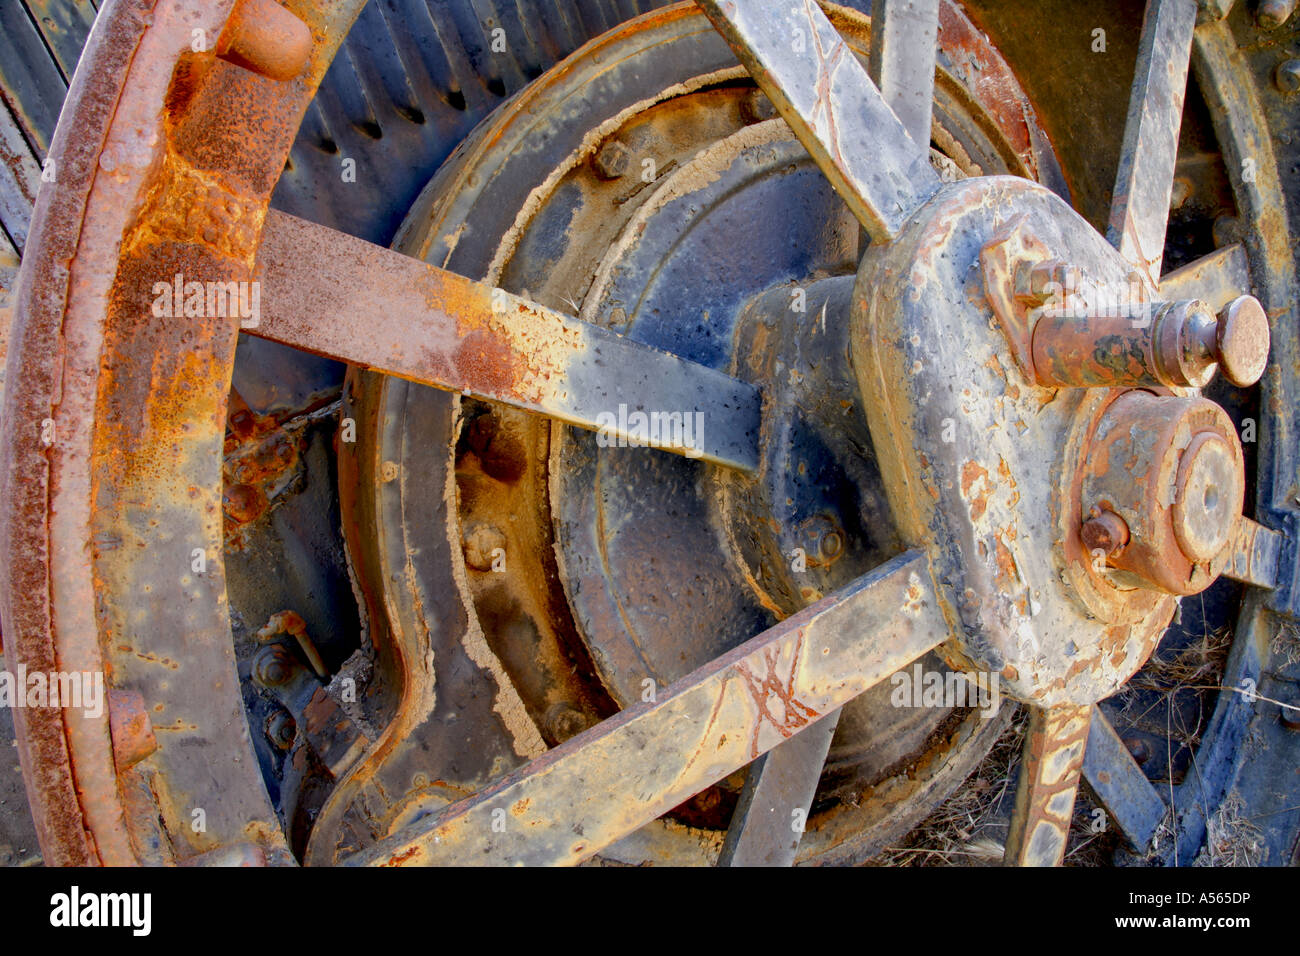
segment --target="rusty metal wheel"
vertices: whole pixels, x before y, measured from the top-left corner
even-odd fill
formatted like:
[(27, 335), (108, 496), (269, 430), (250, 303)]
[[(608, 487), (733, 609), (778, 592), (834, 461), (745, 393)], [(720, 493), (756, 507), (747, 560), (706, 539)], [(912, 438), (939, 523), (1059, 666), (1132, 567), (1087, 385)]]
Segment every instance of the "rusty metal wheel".
[[(1261, 779), (1284, 757), (1296, 663), (1289, 652), (1297, 492), (1291, 447), (1295, 281), (1283, 177), (1292, 145), (1256, 77), (1277, 54), (1241, 8), (1159, 0), (1129, 22), (1137, 66), (1112, 203), (1076, 121), (1068, 67), (1011, 70), (1017, 44), (998, 4), (880, 2), (874, 26), (855, 5), (686, 3), (644, 14), (595, 3), (530, 21), (456, 4), (398, 31), (402, 3), (124, 0), (105, 5), (71, 86), (24, 251), (6, 386), (4, 649), (31, 671), (106, 673), (110, 698), (104, 714), (16, 710), (29, 795), (50, 863), (227, 862), (861, 862), (875, 856), (960, 785), (1012, 718), (968, 698), (900, 708), (891, 675), (921, 673), (1023, 702), (1031, 714), (1006, 856), (1019, 864), (1060, 862), (1081, 774), (1130, 853), (1188, 861), (1231, 799), (1276, 817), (1265, 859), (1292, 853), (1297, 812)], [(1236, 635), (1184, 757), (1139, 766), (1143, 724), (1110, 700), (1156, 651), (1236, 613)], [(430, 159), (514, 90), (428, 180)], [(339, 399), (330, 363), (292, 356), (283, 346), (350, 365)], [(397, 123), (365, 91), (386, 90)], [(1183, 116), (1189, 62), (1198, 82)]]

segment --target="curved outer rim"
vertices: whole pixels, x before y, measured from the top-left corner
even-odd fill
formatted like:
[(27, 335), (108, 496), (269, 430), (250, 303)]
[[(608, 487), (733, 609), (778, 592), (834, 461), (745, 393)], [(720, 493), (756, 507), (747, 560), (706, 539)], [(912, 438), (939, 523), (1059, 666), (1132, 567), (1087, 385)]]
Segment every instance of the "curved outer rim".
[[(219, 38), (236, 0), (110, 0), (101, 10), (73, 79), (50, 152), (57, 179), (40, 187), (16, 295), (3, 418), (12, 438), (0, 452), (0, 494), (9, 505), (0, 516), (0, 613), (15, 658), (31, 670), (103, 673), (110, 688), (121, 676), (122, 655), (106, 655), (101, 639), (104, 586), (95, 561), (109, 545), (95, 537), (96, 513), (118, 490), (97, 484), (96, 444), (103, 441), (104, 406), (127, 371), (113, 362), (130, 358), (105, 353), (125, 236), (140, 218), (163, 171), (168, 117), (163, 106), (177, 68), (199, 37)], [(164, 737), (156, 762), (164, 768), (170, 759), (194, 767), (213, 761), (206, 792), (159, 793), (173, 781), (131, 779), (114, 762), (107, 706), (97, 719), (55, 708), (18, 709), (16, 717), (24, 775), (44, 858), (51, 864), (124, 864), (182, 856), (248, 840), (276, 852), (284, 842), (254, 760), (229, 760), (234, 745), (251, 754), (235, 672), (221, 565), (220, 517), (221, 483), (219, 460), (212, 461), (189, 491), (194, 519), (184, 544), (202, 542), (215, 567), (187, 593), (159, 594), (145, 600), (186, 606), (195, 630), (184, 635), (225, 634), (225, 641), (196, 641), (184, 664), (213, 683), (216, 708), (231, 716), (202, 736)], [(290, 6), (316, 29), (310, 71), (292, 83), (263, 87), (267, 99), (299, 118), (360, 5), (354, 1), (334, 9), (305, 0)], [(211, 379), (219, 385), (214, 419), (194, 423), (220, 434), (233, 355), (234, 329), (229, 327)], [(276, 176), (290, 145), (276, 129), (262, 128)], [(154, 461), (160, 474), (181, 466), (177, 446), (162, 446)], [(203, 832), (181, 826), (180, 804), (207, 812)], [(176, 559), (154, 554), (163, 581), (175, 580)], [(48, 449), (40, 441), (41, 424), (52, 420), (56, 442)], [(160, 806), (169, 826), (165, 836), (157, 831)], [(145, 410), (146, 420), (165, 417), (165, 410)], [(271, 191), (259, 198), (263, 214)]]
[[(55, 547), (60, 540), (89, 542), (92, 436), (105, 302), (121, 237), (135, 208), (149, 166), (125, 163), (111, 176), (98, 175), (104, 145), (148, 144), (171, 70), (156, 71), (156, 62), (174, 64), (197, 23), (219, 32), (231, 0), (171, 0), (155, 10), (144, 0), (112, 0), (105, 4), (73, 81), (52, 149), (60, 182), (39, 193), (28, 252), (19, 282), (3, 416), (12, 439), (0, 452), (0, 492), (9, 506), (0, 517), (0, 549), (5, 559), (0, 579), (0, 612), (16, 659), (33, 669), (103, 670), (98, 631), (91, 613), (96, 592), (90, 548)], [(45, 857), (49, 863), (134, 862), (112, 763), (107, 718), (65, 722), (63, 711), (18, 711), (20, 754)], [(1252, 228), (1248, 238), (1258, 288), (1288, 355), (1294, 354), (1294, 265), (1287, 247), (1283, 195), (1274, 162), (1261, 162), (1253, 185), (1233, 177), (1239, 204)], [(1226, 92), (1216, 83), (1241, 61), (1225, 24), (1203, 26), (1195, 53), (1196, 71), (1218, 97), (1245, 97), (1246, 122), (1229, 105), (1218, 131), (1226, 156), (1247, 152), (1273, 159), (1261, 110), (1251, 91)], [(1265, 428), (1259, 485), (1261, 509), (1293, 520), (1295, 508), (1285, 503), (1295, 472), (1289, 424)], [(1259, 672), (1266, 642), (1257, 599), (1251, 599), (1229, 667), (1231, 675)], [(1206, 738), (1212, 748), (1236, 746), (1224, 731), (1242, 706), (1239, 695), (1222, 695)], [(1265, 378), (1265, 403), (1295, 394), (1295, 371), (1284, 362)], [(39, 444), (39, 425), (51, 417), (60, 436), (56, 455)], [(266, 796), (249, 761), (238, 783)], [(218, 602), (217, 617), (225, 622), (224, 602)], [(203, 492), (219, 501), (219, 486)], [(317, 77), (329, 55), (317, 59)]]

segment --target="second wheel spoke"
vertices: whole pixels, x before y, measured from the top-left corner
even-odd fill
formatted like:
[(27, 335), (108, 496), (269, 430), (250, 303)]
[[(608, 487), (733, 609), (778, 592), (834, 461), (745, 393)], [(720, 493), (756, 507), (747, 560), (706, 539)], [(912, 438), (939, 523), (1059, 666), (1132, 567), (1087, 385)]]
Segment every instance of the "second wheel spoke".
[(480, 793), (416, 823), (348, 862), (373, 865), (490, 864), (559, 864), (579, 862), (680, 804), (684, 800), (803, 732), (816, 733), (827, 715), (941, 643), (949, 635), (923, 553), (912, 551), (899, 556), (661, 690), (654, 701), (635, 705), (559, 746)]
[(618, 445), (646, 444), (746, 471), (756, 468), (760, 402), (758, 389), (717, 371), (632, 340), (494, 288), (328, 228), (273, 211), (267, 215), (256, 273), (261, 285), (259, 321), (247, 332), (310, 352), (432, 386), (506, 404), (602, 433), (605, 439)]
[(1024, 742), (1012, 821), (1005, 852), (1006, 863), (1019, 866), (1054, 866), (1060, 864), (1064, 856), (1075, 799), (1083, 763), (1092, 710), (1091, 705), (1063, 705), (1050, 708), (1031, 708), (1028, 729)]
[(913, 141), (924, 150), (930, 143), (938, 24), (938, 0), (875, 0), (871, 35), (871, 77)]
[(927, 136), (923, 145), (914, 142), (857, 59), (814, 0), (698, 0), (702, 8), (785, 119), (829, 181), (875, 241), (886, 242), (895, 237), (910, 214), (938, 189), (941, 181), (929, 165)]
[(1147, 275), (1154, 284), (1159, 282), (1170, 200), (1172, 194), (1184, 98), (1197, 6), (1196, 0), (1148, 0), (1111, 208), (1108, 239), (1130, 263)]

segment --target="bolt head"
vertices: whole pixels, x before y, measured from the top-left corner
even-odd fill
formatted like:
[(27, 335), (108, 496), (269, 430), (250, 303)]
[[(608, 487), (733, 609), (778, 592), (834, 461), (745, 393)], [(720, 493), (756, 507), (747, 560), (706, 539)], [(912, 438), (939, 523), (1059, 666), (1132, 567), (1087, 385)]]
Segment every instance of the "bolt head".
[(293, 743), (296, 733), (296, 723), (291, 715), (282, 711), (278, 711), (268, 719), (266, 726), (267, 737), (273, 745), (282, 750), (287, 750)]
[(820, 544), (820, 552), (823, 559), (827, 560), (831, 560), (839, 556), (843, 548), (843, 539), (838, 531), (828, 531), (822, 538)]
[(1234, 299), (1219, 314), (1216, 335), (1216, 349), (1218, 361), (1224, 375), (1232, 384), (1243, 387), (1255, 384), (1262, 376), (1266, 368), (1270, 345), (1270, 333), (1268, 317), (1259, 301), (1253, 296), (1245, 295)]
[(1150, 745), (1144, 738), (1138, 737), (1123, 738), (1123, 743), (1130, 754), (1139, 765), (1144, 764), (1152, 757), (1152, 749)]
[(1065, 297), (1080, 290), (1083, 283), (1082, 270), (1078, 267), (1060, 260), (1049, 260), (1033, 264), (1026, 269), (1022, 269), (1017, 278), (1017, 285), (1023, 290), (1020, 294), (1025, 299), (1027, 304), (1043, 304), (1053, 297)]
[(288, 651), (279, 644), (265, 647), (255, 658), (253, 666), (253, 676), (257, 682), (267, 687), (281, 686), (289, 681), (294, 671), (294, 663)]
[(569, 704), (561, 702), (556, 704), (549, 710), (545, 720), (547, 729), (553, 738), (561, 742), (566, 741), (592, 726), (592, 721), (581, 711)]
[(1123, 549), (1129, 539), (1129, 529), (1123, 519), (1112, 511), (1101, 511), (1083, 524), (1080, 533), (1081, 538), (1090, 553), (1099, 550), (1109, 556)]
[(603, 145), (597, 153), (593, 162), (593, 167), (598, 177), (604, 180), (612, 180), (622, 177), (626, 172), (630, 163), (630, 152), (619, 140), (610, 140)]
[(225, 486), (223, 493), (223, 508), (228, 517), (233, 521), (240, 524), (251, 522), (259, 516), (263, 509), (263, 499), (257, 488), (244, 482)]
[(1300, 92), (1300, 59), (1289, 59), (1279, 64), (1274, 73), (1274, 81), (1277, 88), (1284, 93), (1293, 93)]
[(1296, 5), (1295, 0), (1261, 0), (1256, 13), (1256, 23), (1265, 30), (1275, 30), (1285, 24)]
[(487, 525), (476, 525), (467, 532), (463, 540), (463, 548), (465, 559), (468, 565), (478, 571), (491, 571), (494, 553), (499, 549), (505, 550), (507, 537), (497, 528)]

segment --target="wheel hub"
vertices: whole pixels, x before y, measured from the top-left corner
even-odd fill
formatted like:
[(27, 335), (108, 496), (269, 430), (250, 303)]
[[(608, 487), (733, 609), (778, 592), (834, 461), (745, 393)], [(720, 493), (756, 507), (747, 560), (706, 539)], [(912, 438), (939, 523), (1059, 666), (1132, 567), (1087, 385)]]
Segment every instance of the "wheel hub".
[[(1055, 195), (1025, 180), (987, 178), (949, 185), (917, 213), (893, 244), (868, 249), (858, 274), (853, 321), (853, 354), (872, 434), (880, 444), (885, 487), (906, 544), (928, 548), (956, 626), (945, 653), (952, 666), (999, 674), (1008, 694), (1042, 706), (1092, 703), (1112, 694), (1145, 662), (1175, 611), (1174, 595), (1199, 592), (1222, 570), (1245, 490), (1244, 460), (1234, 427), (1223, 409), (1182, 387), (1206, 382), (1220, 360), (1233, 369), (1260, 367), (1268, 335), (1228, 334), (1230, 357), (1221, 360), (1219, 326), (1204, 302), (1161, 304), (1115, 249)], [(1071, 300), (1082, 321), (1058, 307), (1043, 287), (1086, 274), (1091, 288), (1133, 290), (1122, 314), (1092, 316), (1095, 302)]]

